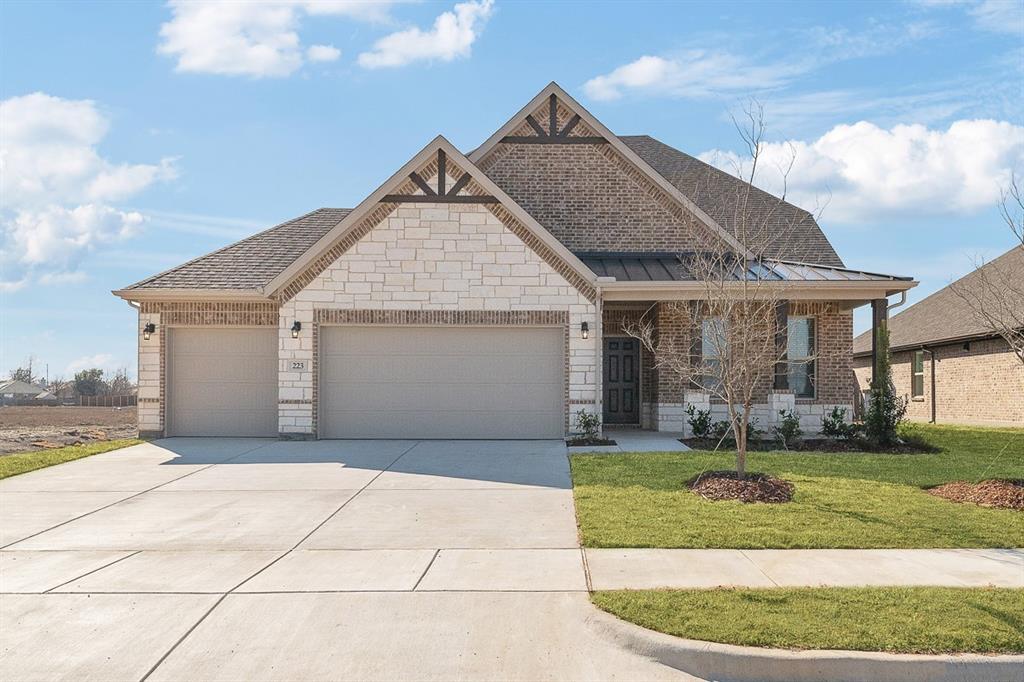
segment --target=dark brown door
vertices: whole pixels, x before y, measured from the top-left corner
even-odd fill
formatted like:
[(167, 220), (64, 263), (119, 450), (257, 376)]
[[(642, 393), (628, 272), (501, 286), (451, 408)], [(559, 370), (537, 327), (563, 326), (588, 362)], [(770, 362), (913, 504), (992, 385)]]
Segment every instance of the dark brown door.
[(604, 424), (639, 424), (639, 347), (637, 339), (628, 338), (606, 337), (604, 341)]

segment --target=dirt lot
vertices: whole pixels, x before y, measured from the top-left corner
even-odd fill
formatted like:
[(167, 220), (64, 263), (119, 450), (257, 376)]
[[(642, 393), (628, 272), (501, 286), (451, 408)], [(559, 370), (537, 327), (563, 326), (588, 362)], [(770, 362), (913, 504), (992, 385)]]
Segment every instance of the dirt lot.
[(135, 437), (137, 433), (136, 408), (74, 407), (41, 407), (1, 406), (0, 411), (0, 455), (29, 451), (93, 441)]

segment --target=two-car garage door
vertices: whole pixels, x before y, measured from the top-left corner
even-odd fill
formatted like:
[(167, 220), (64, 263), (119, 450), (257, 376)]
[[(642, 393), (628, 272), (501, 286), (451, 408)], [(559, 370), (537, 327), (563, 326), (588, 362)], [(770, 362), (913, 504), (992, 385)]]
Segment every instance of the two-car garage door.
[(325, 326), (320, 329), (320, 438), (561, 438), (564, 432), (564, 330), (556, 327), (509, 327)]

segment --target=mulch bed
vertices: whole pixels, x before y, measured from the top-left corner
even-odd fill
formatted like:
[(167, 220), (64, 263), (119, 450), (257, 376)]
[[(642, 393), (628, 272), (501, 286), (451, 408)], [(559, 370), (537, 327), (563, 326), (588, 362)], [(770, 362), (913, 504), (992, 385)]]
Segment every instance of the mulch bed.
[(1024, 510), (1024, 481), (1020, 480), (991, 479), (977, 483), (973, 483), (962, 481), (952, 482), (928, 489), (928, 493), (956, 502), (966, 502), (988, 507), (993, 507), (1020, 510)]
[(586, 447), (601, 446), (616, 446), (616, 441), (608, 439), (603, 439), (571, 438), (566, 440), (567, 446), (573, 447), (588, 446)]
[[(823, 452), (827, 453), (864, 452), (884, 454), (924, 454), (938, 452), (937, 448), (913, 442), (897, 444), (884, 449), (877, 449), (862, 441), (846, 441), (827, 438), (806, 438), (787, 448), (792, 452)], [(679, 438), (680, 442), (695, 450), (732, 450), (735, 446), (730, 439), (720, 444), (718, 440), (713, 439)], [(771, 451), (784, 451), (788, 449), (776, 440), (764, 439), (756, 441), (748, 441), (748, 451), (758, 452)]]
[(782, 503), (791, 501), (794, 490), (793, 484), (770, 475), (759, 473), (748, 473), (742, 481), (738, 479), (736, 472), (730, 471), (714, 471), (702, 473), (687, 485), (691, 491), (700, 496), (712, 501), (729, 500), (737, 500), (747, 503), (759, 502), (768, 503)]

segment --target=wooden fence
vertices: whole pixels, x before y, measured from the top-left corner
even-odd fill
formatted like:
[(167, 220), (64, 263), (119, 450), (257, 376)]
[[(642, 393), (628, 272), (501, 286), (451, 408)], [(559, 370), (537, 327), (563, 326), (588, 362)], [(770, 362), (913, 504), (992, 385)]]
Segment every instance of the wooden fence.
[(77, 402), (78, 406), (89, 407), (129, 407), (137, 405), (137, 396), (134, 394), (125, 394), (122, 395), (78, 396)]

